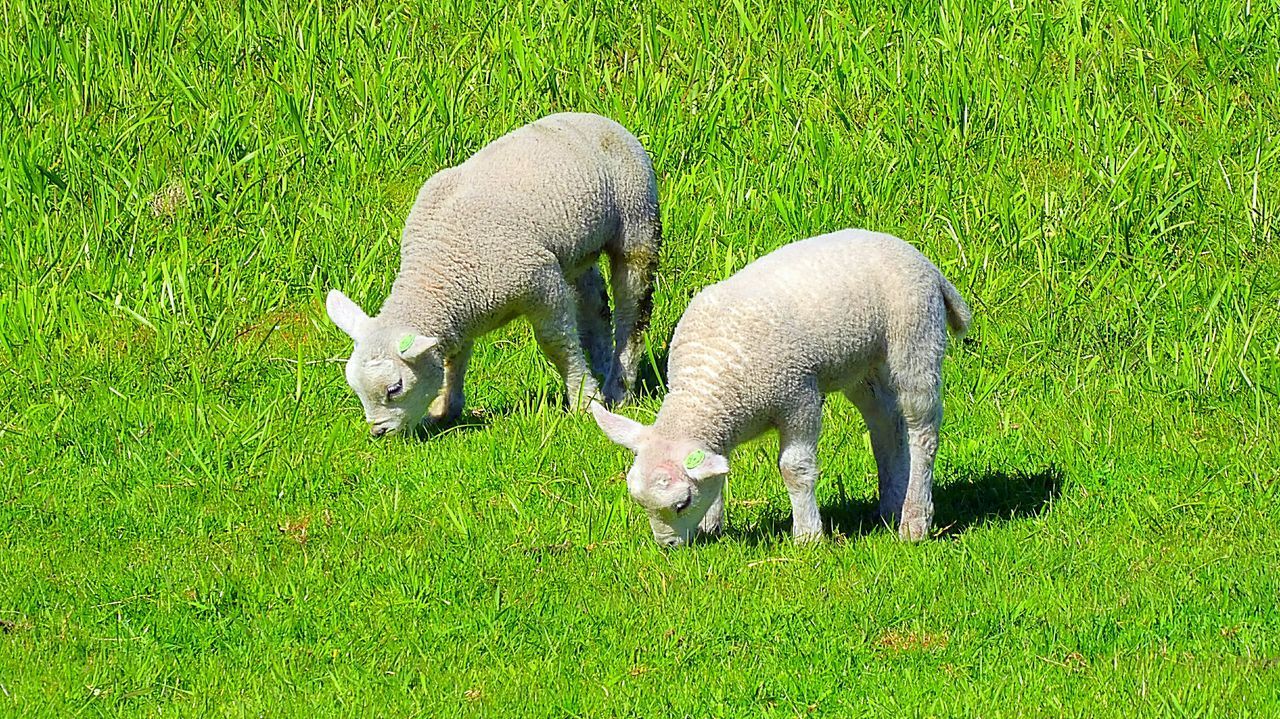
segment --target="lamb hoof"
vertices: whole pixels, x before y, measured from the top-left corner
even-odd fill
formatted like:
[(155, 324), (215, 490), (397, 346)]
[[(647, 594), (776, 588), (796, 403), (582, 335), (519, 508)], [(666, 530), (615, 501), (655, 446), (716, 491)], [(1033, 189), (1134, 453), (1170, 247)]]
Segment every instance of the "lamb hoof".
[(929, 519), (925, 517), (904, 517), (898, 526), (898, 533), (901, 540), (909, 542), (919, 542), (927, 539), (930, 533), (930, 527), (931, 523)]
[(606, 407), (610, 406), (607, 400), (598, 388), (592, 387), (583, 387), (576, 391), (570, 390), (568, 397), (568, 407), (570, 411), (577, 412), (585, 412), (589, 410), (592, 405), (601, 405)]
[(719, 536), (722, 531), (722, 522), (718, 517), (715, 521), (709, 522), (705, 520), (699, 524), (698, 529), (700, 534), (713, 537)]
[(443, 425), (452, 423), (458, 420), (461, 416), (463, 411), (463, 407), (460, 403), (455, 406), (450, 406), (441, 399), (436, 399), (428, 410), (427, 421), (428, 425)]
[(793, 537), (796, 545), (812, 545), (820, 543), (825, 537), (820, 529), (815, 531), (796, 532)]
[(608, 383), (603, 390), (603, 400), (607, 407), (615, 407), (627, 403), (628, 399), (626, 388), (620, 384)]

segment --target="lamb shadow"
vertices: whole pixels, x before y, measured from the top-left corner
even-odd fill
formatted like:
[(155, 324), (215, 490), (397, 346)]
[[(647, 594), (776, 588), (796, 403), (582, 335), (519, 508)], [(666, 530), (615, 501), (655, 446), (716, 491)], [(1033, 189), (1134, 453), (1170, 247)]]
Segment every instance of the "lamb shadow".
[[(467, 407), (458, 419), (447, 423), (437, 424), (421, 423), (411, 436), (418, 441), (427, 441), (446, 433), (475, 431), (489, 427), (496, 418), (507, 417), (547, 403), (561, 411), (569, 411), (569, 399), (562, 386), (556, 389), (526, 389), (519, 397), (488, 408)], [(647, 398), (660, 398), (666, 393), (669, 337), (661, 346), (661, 350), (655, 351), (649, 345), (638, 369), (636, 381), (632, 394), (632, 399)], [(597, 381), (604, 382), (604, 377), (596, 377)]]
[(414, 434), (414, 438), (420, 441), (428, 441), (443, 434), (457, 432), (470, 432), (488, 428), (498, 420), (520, 414), (536, 413), (537, 409), (544, 404), (557, 411), (568, 412), (568, 401), (563, 389), (539, 388), (528, 388), (515, 395), (484, 405), (468, 405), (458, 419), (447, 423), (439, 424), (421, 423)]
[(522, 414), (535, 414), (544, 406), (555, 412), (570, 413), (570, 403), (563, 387), (554, 388), (550, 387), (528, 388), (514, 395), (483, 405), (469, 405), (457, 420), (441, 424), (421, 423), (412, 435), (413, 440), (425, 442), (448, 433), (477, 431), (488, 428), (500, 419)]
[[(958, 537), (973, 527), (992, 522), (1002, 522), (1045, 514), (1062, 492), (1063, 474), (1053, 465), (1037, 472), (988, 470), (983, 472), (961, 473), (961, 477), (934, 488), (935, 515), (933, 537)], [(841, 481), (836, 500), (821, 507), (828, 536), (857, 537), (876, 531), (890, 531), (880, 516), (876, 498), (851, 498)], [(791, 525), (789, 508), (772, 510), (758, 522), (740, 532), (729, 531), (751, 544), (789, 540)]]
[(452, 421), (440, 423), (432, 423), (424, 422), (418, 425), (412, 436), (417, 441), (425, 442), (442, 435), (463, 432), (471, 432), (486, 428), (492, 424), (494, 414), (490, 412), (476, 412), (471, 409), (465, 409), (460, 417)]
[(1054, 501), (1061, 495), (1064, 478), (1062, 472), (1053, 464), (1037, 472), (988, 470), (952, 481), (935, 489), (935, 536), (959, 536), (973, 527), (992, 522), (1005, 522), (1017, 519), (1041, 516), (1051, 508)]
[[(820, 507), (824, 521), (824, 530), (828, 536), (841, 536), (848, 537), (865, 535), (883, 527), (878, 515), (878, 503), (872, 498), (851, 498), (846, 492), (843, 482), (838, 482), (838, 494), (835, 500)], [(791, 536), (792, 521), (789, 504), (779, 507), (772, 504), (756, 523), (740, 529), (734, 528), (732, 515), (726, 535), (734, 536), (751, 545), (765, 544), (789, 541)]]

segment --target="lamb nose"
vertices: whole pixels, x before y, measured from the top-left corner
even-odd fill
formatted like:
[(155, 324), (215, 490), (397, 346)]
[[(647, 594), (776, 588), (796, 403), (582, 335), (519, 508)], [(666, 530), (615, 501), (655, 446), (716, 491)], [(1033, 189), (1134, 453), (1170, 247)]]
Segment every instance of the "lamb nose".
[(370, 429), (370, 433), (373, 438), (377, 438), (381, 437), (387, 433), (388, 428), (384, 426), (376, 426)]

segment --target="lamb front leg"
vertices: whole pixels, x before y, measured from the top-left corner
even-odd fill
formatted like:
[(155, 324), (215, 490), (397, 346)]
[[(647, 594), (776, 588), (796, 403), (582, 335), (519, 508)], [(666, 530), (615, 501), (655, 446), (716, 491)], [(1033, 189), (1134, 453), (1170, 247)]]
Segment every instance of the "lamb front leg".
[(814, 387), (801, 392), (795, 407), (779, 424), (780, 449), (779, 466), (791, 501), (793, 516), (793, 537), (798, 544), (820, 540), (822, 536), (822, 521), (816, 498), (816, 485), (819, 474), (817, 456), (817, 443), (821, 430), (822, 396)]
[(723, 525), (724, 503), (724, 488), (722, 486), (714, 501), (701, 521), (698, 528), (701, 533), (712, 535), (717, 535), (721, 532)]
[(473, 351), (474, 343), (470, 341), (464, 343), (456, 354), (445, 359), (444, 368), (444, 381), (441, 395), (433, 402), (429, 411), (429, 421), (433, 423), (447, 423), (455, 421), (460, 417), (465, 406), (464, 381), (466, 370)]

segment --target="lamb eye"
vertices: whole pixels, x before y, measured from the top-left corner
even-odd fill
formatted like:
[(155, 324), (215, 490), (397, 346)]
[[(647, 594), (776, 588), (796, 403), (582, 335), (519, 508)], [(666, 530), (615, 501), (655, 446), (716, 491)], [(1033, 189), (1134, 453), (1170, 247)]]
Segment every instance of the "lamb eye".
[(403, 389), (403, 380), (398, 380), (397, 382), (389, 386), (386, 391), (388, 400), (393, 399), (401, 393)]

